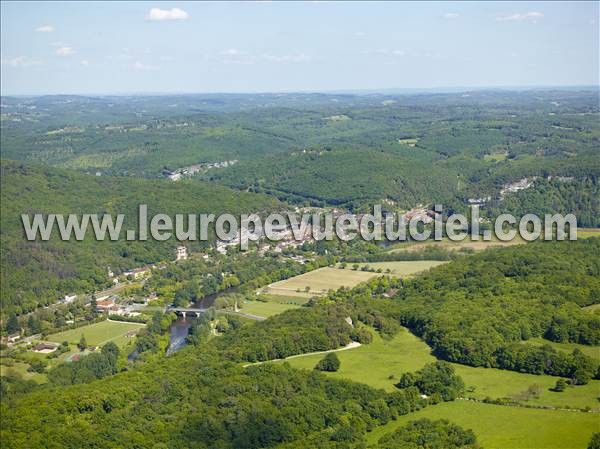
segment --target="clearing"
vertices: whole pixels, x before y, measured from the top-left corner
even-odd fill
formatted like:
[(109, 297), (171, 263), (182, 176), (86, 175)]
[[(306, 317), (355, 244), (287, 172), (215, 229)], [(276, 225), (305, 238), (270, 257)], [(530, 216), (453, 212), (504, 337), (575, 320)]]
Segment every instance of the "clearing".
[(391, 432), (407, 423), (421, 418), (438, 419), (447, 419), (463, 427), (474, 431), (481, 446), (488, 449), (585, 449), (593, 433), (599, 431), (599, 414), (534, 409), (493, 405), (460, 400), (427, 407), (414, 413), (399, 417), (397, 421), (393, 421), (377, 428), (367, 435), (368, 443), (374, 444), (385, 434)]
[(88, 345), (93, 346), (100, 346), (110, 341), (114, 342), (121, 347), (131, 340), (126, 334), (131, 331), (137, 330), (146, 325), (144, 324), (112, 321), (106, 320), (101, 322), (78, 328), (69, 330), (55, 334), (49, 335), (46, 340), (59, 343), (67, 341), (71, 344), (77, 344), (80, 340), (82, 335), (84, 335)]
[[(515, 398), (520, 397), (521, 401), (526, 404), (560, 408), (581, 408), (588, 407), (599, 410), (600, 404), (597, 399), (600, 395), (600, 380), (593, 380), (582, 386), (569, 387), (563, 392), (550, 391), (558, 378), (553, 376), (529, 374), (491, 368), (478, 368), (453, 363), (455, 370), (463, 379), (467, 388), (466, 397), (472, 397), (481, 400), (487, 397), (496, 398), (510, 397)], [(373, 341), (351, 351), (345, 351), (337, 356), (341, 363), (339, 371), (326, 374), (335, 378), (343, 378), (391, 391), (395, 391), (397, 383), (402, 373), (417, 370), (426, 364), (436, 361), (427, 344), (404, 328), (390, 340), (384, 340), (373, 330)], [(290, 365), (296, 368), (313, 369), (321, 357), (308, 355), (290, 360)], [(523, 393), (533, 384), (539, 385), (539, 396), (523, 400)]]
[(259, 291), (271, 295), (278, 295), (309, 298), (325, 294), (330, 290), (336, 290), (343, 286), (351, 288), (380, 274), (375, 273), (349, 270), (327, 267), (318, 269), (281, 281), (266, 286)]
[[(376, 270), (381, 269), (384, 274), (391, 274), (397, 277), (409, 277), (427, 270), (433, 267), (446, 263), (446, 261), (389, 261), (385, 262), (368, 262), (359, 264), (361, 267), (367, 265), (368, 267)], [(345, 269), (350, 269), (353, 264), (349, 264)]]
[(260, 316), (266, 318), (283, 312), (287, 310), (300, 307), (299, 305), (291, 303), (283, 303), (268, 301), (257, 300), (255, 301), (244, 301), (240, 308), (240, 312), (252, 315)]

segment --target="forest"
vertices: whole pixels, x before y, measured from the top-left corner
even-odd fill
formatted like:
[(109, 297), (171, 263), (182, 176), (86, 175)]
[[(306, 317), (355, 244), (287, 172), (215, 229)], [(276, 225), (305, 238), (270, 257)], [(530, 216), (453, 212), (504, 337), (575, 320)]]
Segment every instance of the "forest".
[[(137, 229), (138, 207), (142, 200), (148, 207), (149, 217), (154, 213), (176, 214), (229, 213), (237, 214), (275, 210), (282, 206), (277, 201), (263, 195), (247, 194), (211, 184), (196, 182), (173, 183), (166, 180), (150, 180), (121, 177), (97, 177), (71, 171), (2, 160), (0, 176), (2, 201), (1, 227), (2, 253), (2, 314), (30, 312), (40, 305), (49, 305), (64, 295), (76, 292), (92, 292), (109, 286), (107, 272), (109, 267), (117, 274), (137, 267), (175, 259), (175, 248), (179, 245), (174, 236), (167, 243), (150, 239), (146, 241), (129, 241), (122, 238), (118, 241), (96, 241), (92, 232), (87, 232), (85, 240), (75, 243), (61, 240), (55, 231), (50, 241), (26, 241), (21, 220), (21, 214), (71, 214), (96, 213), (125, 214), (124, 229)], [(192, 250), (205, 249), (209, 242), (193, 241), (188, 243)]]
[[(126, 214), (124, 229), (137, 227), (138, 204), (147, 203), (149, 214), (262, 213), (306, 207), (361, 213), (378, 203), (393, 213), (442, 203), (447, 214), (466, 211), (471, 203), (481, 203), (483, 227), (500, 214), (576, 214), (580, 228), (600, 226), (598, 91), (591, 89), (516, 91), (487, 90), (462, 93), (311, 94), (3, 97), (0, 120), (1, 246), (0, 266), (2, 354), (21, 354), (21, 375), (4, 364), (0, 379), (1, 447), (96, 448), (171, 448), (478, 449), (483, 446), (479, 432), (446, 415), (425, 417), (420, 414), (446, 405), (499, 407), (570, 414), (576, 418), (598, 412), (581, 399), (600, 379), (600, 361), (589, 352), (600, 345), (600, 238), (530, 243), (488, 249), (409, 243), (390, 247), (360, 240), (306, 242), (296, 247), (217, 251), (214, 233), (207, 242), (185, 242), (191, 258), (173, 263), (179, 241), (95, 241), (90, 232), (82, 242), (26, 240), (20, 214)], [(408, 369), (389, 369), (385, 390), (342, 377), (351, 351), (393, 344), (400, 335), (410, 336), (399, 350), (414, 356), (410, 341), (423, 345), (427, 361)], [(270, 316), (243, 314), (247, 303), (269, 302), (268, 286), (320, 268), (374, 276), (360, 285), (310, 294), (310, 286), (288, 289)], [(492, 371), (496, 379), (523, 376), (527, 398), (540, 394), (539, 377), (551, 382), (552, 405), (487, 393), (483, 384), (474, 396), (466, 377)], [(143, 313), (116, 317), (99, 311), (97, 293), (112, 286), (108, 268), (118, 276), (138, 266), (151, 269), (146, 279), (126, 279), (118, 304)], [(171, 326), (178, 318), (167, 306), (190, 307), (206, 297), (216, 303), (191, 324), (182, 350), (168, 353)], [(58, 339), (54, 360), (28, 350), (26, 343), (9, 347), (7, 334), (45, 338), (58, 331), (76, 332), (77, 338)], [(117, 344), (101, 336), (90, 346), (79, 328), (105, 324), (124, 326), (120, 319), (140, 328)], [(446, 262), (425, 272), (404, 276), (367, 263), (414, 260)], [(287, 357), (319, 357), (305, 369), (296, 369)], [(198, 170), (173, 182), (167, 175), (192, 165)], [(79, 298), (58, 304), (59, 299), (72, 293)], [(57, 358), (69, 351), (78, 356), (72, 359)]]

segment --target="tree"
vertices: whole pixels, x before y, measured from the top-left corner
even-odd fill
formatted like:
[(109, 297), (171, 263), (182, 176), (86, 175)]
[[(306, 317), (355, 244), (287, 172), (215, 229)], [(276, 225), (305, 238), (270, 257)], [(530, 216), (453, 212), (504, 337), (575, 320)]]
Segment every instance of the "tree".
[(120, 355), (120, 351), (117, 345), (113, 342), (108, 342), (102, 347), (101, 352), (103, 354), (112, 357), (116, 360), (119, 356)]
[(561, 392), (565, 390), (567, 385), (567, 382), (563, 379), (558, 379), (552, 391), (559, 392)]
[(529, 397), (532, 397), (537, 399), (540, 395), (542, 390), (540, 386), (537, 384), (533, 384), (528, 387), (527, 393)]
[(92, 294), (90, 304), (90, 313), (92, 320), (97, 314), (97, 299), (95, 294)]
[(82, 333), (80, 340), (77, 345), (80, 351), (84, 351), (87, 347), (87, 342), (84, 335)]
[(341, 363), (339, 359), (335, 353), (331, 352), (326, 355), (321, 361), (320, 360), (314, 369), (321, 371), (333, 372), (338, 371)]
[(600, 433), (594, 433), (592, 436), (590, 441), (588, 445), (588, 449), (600, 449)]
[(29, 366), (28, 371), (38, 373), (43, 373), (45, 369), (45, 364), (42, 360), (36, 359), (30, 363), (30, 368)]
[(27, 325), (31, 333), (34, 334), (41, 332), (41, 324), (38, 318), (36, 318), (33, 314), (29, 316), (28, 320)]
[(9, 317), (7, 321), (6, 329), (9, 334), (15, 333), (19, 331), (20, 331), (20, 326), (18, 320), (18, 319), (14, 313), (9, 316)]

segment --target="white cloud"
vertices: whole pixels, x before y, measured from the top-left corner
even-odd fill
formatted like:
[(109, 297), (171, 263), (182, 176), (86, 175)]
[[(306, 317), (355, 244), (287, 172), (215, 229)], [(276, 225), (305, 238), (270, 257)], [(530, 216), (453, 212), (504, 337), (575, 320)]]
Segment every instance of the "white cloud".
[(459, 17), (459, 14), (457, 13), (449, 12), (451, 13), (446, 13), (442, 16), (446, 19), (454, 19)]
[(7, 65), (11, 67), (20, 68), (38, 65), (41, 65), (41, 61), (37, 60), (32, 60), (24, 56), (20, 56), (10, 59), (2, 59), (1, 62), (2, 65)]
[(55, 29), (53, 26), (49, 25), (44, 25), (35, 29), (36, 32), (46, 33), (50, 33), (55, 31)]
[(148, 65), (143, 63), (139, 61), (136, 61), (133, 65), (134, 68), (138, 70), (152, 71), (161, 69), (160, 68), (160, 67), (152, 65)]
[(505, 16), (496, 17), (496, 21), (521, 21), (530, 20), (534, 23), (537, 23), (537, 20), (543, 18), (544, 14), (540, 12), (533, 11), (531, 12), (521, 13), (517, 13)]
[(81, 60), (80, 63), (81, 65), (85, 66), (89, 66), (89, 61), (85, 60)]
[(182, 20), (186, 20), (190, 18), (189, 14), (185, 11), (178, 8), (173, 8), (169, 10), (165, 10), (158, 8), (152, 8), (146, 17), (146, 20), (153, 21), (165, 21)]
[(241, 51), (236, 49), (228, 49), (221, 52), (221, 55), (226, 56), (240, 56), (244, 54), (245, 53)]
[(311, 60), (310, 56), (308, 56), (303, 53), (295, 55), (275, 55), (265, 54), (261, 55), (261, 58), (267, 61), (281, 63), (298, 63), (307, 62)]
[(374, 53), (372, 54), (383, 55), (404, 56), (406, 55), (406, 53), (403, 49), (391, 50), (386, 49), (382, 48), (384, 49), (379, 49), (372, 51), (366, 52), (367, 54)]
[(75, 52), (72, 47), (68, 46), (60, 46), (62, 47), (58, 47), (55, 51), (56, 55), (63, 57), (70, 56), (75, 53)]

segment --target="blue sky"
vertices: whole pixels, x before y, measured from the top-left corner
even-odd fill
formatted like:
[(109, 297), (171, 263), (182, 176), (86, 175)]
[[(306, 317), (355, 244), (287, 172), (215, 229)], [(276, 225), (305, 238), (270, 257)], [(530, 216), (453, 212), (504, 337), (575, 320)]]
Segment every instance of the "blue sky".
[(242, 92), (311, 91), (361, 89), (504, 86), (599, 85), (599, 2), (432, 2), (428, 3), (356, 2), (197, 2), (2, 2), (1, 6), (1, 56), (2, 94), (177, 92)]

